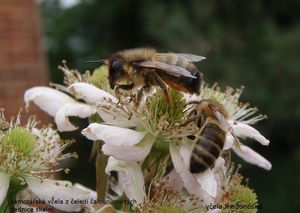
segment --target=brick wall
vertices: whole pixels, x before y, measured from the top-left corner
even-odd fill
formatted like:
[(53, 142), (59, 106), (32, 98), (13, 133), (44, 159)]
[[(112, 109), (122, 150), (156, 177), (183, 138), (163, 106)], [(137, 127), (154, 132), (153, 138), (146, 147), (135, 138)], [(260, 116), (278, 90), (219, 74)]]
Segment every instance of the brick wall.
[[(24, 108), (23, 95), (25, 90), (33, 86), (42, 85), (48, 85), (48, 78), (46, 61), (42, 46), (42, 39), (41, 20), (38, 5), (35, 0), (0, 0), (0, 108), (5, 108), (7, 117), (9, 116), (16, 115), (20, 107)], [(45, 113), (33, 107), (31, 111), (37, 113), (42, 118), (47, 119)]]

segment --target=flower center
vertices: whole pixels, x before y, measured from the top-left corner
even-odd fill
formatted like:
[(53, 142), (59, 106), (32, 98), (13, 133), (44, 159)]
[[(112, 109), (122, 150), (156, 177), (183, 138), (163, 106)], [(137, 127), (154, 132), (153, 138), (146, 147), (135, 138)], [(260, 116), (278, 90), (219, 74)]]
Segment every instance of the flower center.
[(171, 106), (168, 102), (166, 95), (160, 90), (157, 92), (155, 96), (150, 97), (151, 109), (152, 112), (154, 112), (154, 117), (159, 118), (166, 117), (169, 124), (173, 124), (179, 122), (183, 116), (183, 111), (186, 105), (185, 101), (183, 97), (182, 93), (174, 89), (168, 89), (169, 93), (174, 103), (174, 106)]
[(94, 71), (91, 77), (91, 81), (93, 85), (94, 84), (97, 87), (101, 89), (101, 88), (105, 88), (105, 85), (107, 85), (108, 71), (108, 69), (106, 65), (104, 65), (99, 68), (95, 70)]
[(30, 155), (35, 148), (36, 146), (35, 139), (31, 132), (23, 128), (18, 127), (11, 130), (10, 131), (7, 135), (5, 135), (3, 139), (4, 143), (8, 146), (13, 146), (21, 153), (26, 156)]

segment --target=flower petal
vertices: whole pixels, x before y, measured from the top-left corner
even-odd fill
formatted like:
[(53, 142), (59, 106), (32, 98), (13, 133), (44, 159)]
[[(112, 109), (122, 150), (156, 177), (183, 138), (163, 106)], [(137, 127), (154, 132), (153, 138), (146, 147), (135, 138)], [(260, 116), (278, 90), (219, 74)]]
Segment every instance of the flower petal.
[(213, 172), (216, 173), (221, 172), (219, 171), (223, 172), (221, 171), (226, 171), (225, 165), (225, 161), (224, 158), (220, 157), (218, 157), (215, 162), (215, 164), (213, 168)]
[(162, 179), (164, 180), (162, 181), (166, 181), (167, 184), (165, 185), (167, 186), (174, 190), (178, 192), (181, 192), (183, 187), (183, 182), (181, 178), (178, 173), (177, 173), (175, 169), (174, 169)]
[(270, 170), (272, 166), (271, 163), (259, 154), (249, 147), (244, 145), (240, 145), (239, 147), (234, 146), (233, 149), (237, 155), (246, 161), (250, 163), (258, 166), (267, 170)]
[(108, 175), (111, 171), (118, 171), (118, 179), (121, 184), (122, 188), (129, 200), (134, 200), (138, 202), (136, 203), (132, 203), (135, 205), (143, 202), (145, 195), (146, 195), (144, 189), (144, 178), (140, 166), (137, 162), (133, 161), (120, 161), (112, 157), (109, 157), (107, 165), (105, 171)]
[(173, 164), (176, 171), (179, 175), (181, 178), (183, 182), (183, 184), (187, 191), (191, 194), (193, 194), (202, 199), (203, 199), (204, 203), (208, 204), (209, 203), (213, 203), (213, 199), (203, 190), (202, 189), (199, 183), (193, 175), (184, 164), (183, 160), (180, 155), (180, 148), (174, 144), (170, 143), (170, 152)]
[(267, 145), (269, 144), (269, 140), (268, 140), (255, 129), (252, 127), (246, 124), (240, 122), (232, 121), (228, 121), (228, 122), (231, 126), (233, 128), (234, 132), (238, 137), (245, 138), (250, 138), (254, 139), (259, 142), (263, 145)]
[(142, 142), (143, 145), (139, 146), (140, 145), (130, 146), (113, 146), (105, 144), (102, 146), (102, 150), (105, 155), (112, 156), (119, 160), (132, 161), (140, 161), (146, 158), (146, 157), (150, 152), (155, 139), (154, 138), (150, 138), (146, 140), (149, 142), (144, 143)]
[(64, 104), (69, 103), (75, 102), (75, 100), (71, 97), (64, 93), (54, 89), (48, 87), (44, 87), (40, 86), (42, 87), (34, 87), (30, 89), (26, 90), (26, 91), (24, 95), (24, 100), (27, 106), (28, 106), (31, 101), (33, 101), (37, 106), (50, 115), (54, 117), (57, 112)]
[(216, 198), (217, 192), (217, 182), (213, 173), (211, 169), (207, 169), (206, 171), (200, 173), (194, 174), (194, 177), (196, 177), (198, 183), (200, 183), (202, 189), (206, 192), (211, 196), (214, 198)]
[[(69, 212), (80, 211), (81, 209), (81, 204), (70, 203), (71, 200), (79, 200), (90, 199), (90, 192), (80, 189), (74, 187), (71, 182), (65, 181), (61, 181), (46, 179), (42, 180), (33, 176), (25, 178), (25, 180), (32, 192), (37, 195), (41, 199), (45, 199), (46, 203), (58, 209)], [(56, 203), (50, 203), (53, 199), (59, 202)]]
[(4, 172), (0, 172), (0, 187), (1, 185), (0, 190), (0, 206), (1, 206), (6, 196), (9, 186), (10, 181), (10, 177), (5, 173)]
[(85, 100), (86, 102), (91, 103), (97, 105), (105, 103), (105, 101), (103, 101), (103, 98), (107, 98), (116, 103), (118, 102), (117, 98), (116, 98), (110, 94), (105, 91), (100, 89), (93, 85), (87, 83), (79, 82), (78, 83), (74, 83), (71, 85), (68, 88), (71, 93), (73, 93), (76, 98)]
[(118, 127), (93, 123), (86, 128), (87, 129), (82, 130), (82, 134), (91, 140), (103, 140), (106, 144), (114, 146), (132, 146), (137, 144), (144, 138), (145, 134), (145, 132), (140, 132), (125, 128)]
[(88, 139), (95, 140), (102, 140), (106, 143), (102, 146), (102, 150), (105, 155), (114, 156), (117, 160), (138, 161), (143, 160), (149, 153), (154, 142), (155, 138), (150, 135), (146, 135), (145, 132), (140, 132), (124, 128), (117, 127), (106, 125), (99, 124), (95, 123), (91, 123), (87, 128), (82, 131), (82, 134), (86, 136)]
[(90, 189), (78, 183), (75, 183), (74, 186), (74, 188), (88, 192), (90, 197), (91, 198), (95, 200), (97, 199), (97, 195), (96, 191)]
[(121, 114), (119, 111), (118, 114), (114, 114), (114, 112), (112, 111), (108, 111), (103, 108), (99, 107), (98, 109), (98, 113), (101, 118), (104, 122), (105, 124), (122, 127), (127, 128), (138, 126), (136, 121), (133, 117), (130, 119), (129, 120), (128, 114)]
[(69, 120), (68, 116), (76, 116), (81, 118), (85, 118), (90, 116), (95, 113), (96, 113), (96, 108), (92, 106), (86, 105), (88, 104), (76, 103), (69, 103), (71, 104), (66, 104), (59, 109), (55, 116), (55, 123), (57, 124), (57, 128), (60, 132), (67, 131), (72, 131), (77, 129)]
[(227, 134), (226, 137), (225, 143), (223, 149), (223, 150), (227, 150), (233, 147), (234, 143), (234, 139), (232, 135), (231, 134)]

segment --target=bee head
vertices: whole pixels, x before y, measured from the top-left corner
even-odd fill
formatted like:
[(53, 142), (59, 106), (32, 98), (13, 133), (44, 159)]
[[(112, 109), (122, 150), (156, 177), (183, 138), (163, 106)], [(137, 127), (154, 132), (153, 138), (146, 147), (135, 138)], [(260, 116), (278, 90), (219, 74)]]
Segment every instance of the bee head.
[(116, 84), (116, 81), (126, 75), (126, 73), (123, 67), (124, 63), (124, 61), (122, 59), (118, 58), (117, 59), (113, 59), (110, 64), (109, 69), (109, 74), (108, 78), (111, 89), (115, 89), (114, 88)]
[(228, 112), (227, 114), (226, 110), (223, 105), (219, 102), (215, 100), (211, 99), (205, 99), (198, 102), (192, 102), (190, 103), (195, 103), (199, 106), (197, 106), (199, 113), (204, 115), (208, 117), (215, 117), (215, 112), (217, 111), (223, 115), (226, 119), (228, 116)]
[(228, 113), (227, 113), (225, 108), (224, 107), (220, 102), (213, 100), (205, 100), (207, 105), (207, 110), (211, 116), (216, 114), (214, 113), (217, 111), (223, 115), (223, 116), (227, 118), (228, 117)]

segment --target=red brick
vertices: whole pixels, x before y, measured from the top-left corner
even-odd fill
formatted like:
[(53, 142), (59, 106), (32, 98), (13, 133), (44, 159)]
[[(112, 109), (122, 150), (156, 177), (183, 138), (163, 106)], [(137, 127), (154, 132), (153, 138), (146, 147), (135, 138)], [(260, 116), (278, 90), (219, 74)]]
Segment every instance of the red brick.
[[(42, 49), (42, 36), (41, 23), (38, 5), (35, 0), (0, 0), (0, 65), (0, 108), (5, 108), (7, 117), (9, 117), (17, 114), (20, 107), (24, 107), (23, 96), (26, 89), (38, 85), (48, 85), (48, 78), (46, 64), (45, 54)], [(31, 113), (38, 114), (42, 120), (50, 121), (48, 116), (35, 107), (32, 107)]]

